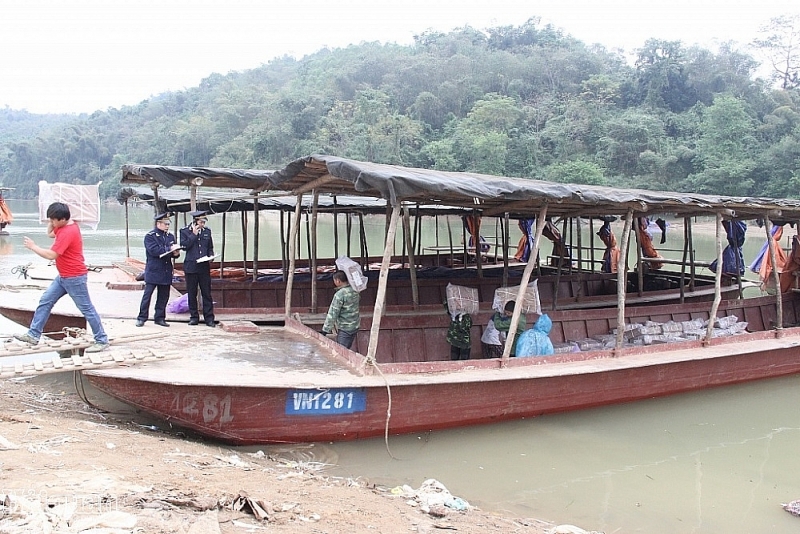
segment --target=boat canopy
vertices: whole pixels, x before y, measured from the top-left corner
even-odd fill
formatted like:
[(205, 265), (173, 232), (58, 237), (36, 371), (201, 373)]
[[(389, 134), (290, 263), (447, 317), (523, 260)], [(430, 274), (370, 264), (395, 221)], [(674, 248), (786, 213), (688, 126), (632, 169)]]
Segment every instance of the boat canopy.
[(506, 213), (515, 218), (533, 218), (546, 203), (549, 215), (582, 216), (622, 215), (631, 210), (638, 213), (671, 213), (682, 216), (688, 216), (722, 212), (727, 217), (744, 219), (769, 217), (773, 220), (800, 221), (800, 200), (753, 197), (738, 197), (675, 192), (667, 192), (550, 182), (524, 178), (512, 178), (465, 172), (450, 172), (365, 162), (327, 155), (312, 155), (295, 160), (282, 169), (274, 171), (143, 165), (124, 165), (121, 183), (154, 185), (168, 188), (178, 185), (245, 189), (253, 193), (278, 192), (293, 195), (315, 191), (321, 194), (382, 198), (394, 205), (404, 202), (433, 206), (438, 204), (470, 210), (478, 209), (485, 217)]

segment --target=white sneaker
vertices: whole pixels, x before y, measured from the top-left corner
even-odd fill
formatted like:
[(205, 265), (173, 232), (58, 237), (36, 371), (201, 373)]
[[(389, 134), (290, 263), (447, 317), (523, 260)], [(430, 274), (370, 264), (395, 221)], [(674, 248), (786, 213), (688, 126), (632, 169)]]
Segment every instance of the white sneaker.
[(108, 343), (96, 343), (84, 349), (86, 353), (94, 353), (101, 352), (107, 349), (108, 349), (109, 345)]

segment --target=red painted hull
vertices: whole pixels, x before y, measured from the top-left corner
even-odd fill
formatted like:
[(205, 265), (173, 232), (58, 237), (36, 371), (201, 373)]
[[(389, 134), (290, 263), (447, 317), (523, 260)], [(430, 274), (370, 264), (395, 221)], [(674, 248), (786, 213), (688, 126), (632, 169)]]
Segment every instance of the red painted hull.
[[(576, 356), (561, 355), (548, 362), (531, 359), (513, 359), (501, 370), (498, 360), (470, 361), (473, 370), (456, 370), (457, 362), (440, 362), (440, 373), (406, 374), (401, 379), (388, 375), (392, 400), (389, 434), (401, 434), (488, 423), (626, 402), (754, 380), (800, 373), (800, 328), (786, 329), (779, 339), (774, 332), (761, 332), (715, 342), (707, 348), (699, 342), (687, 342), (666, 351), (664, 346), (627, 351), (616, 357), (607, 352), (586, 353)], [(287, 393), (298, 388), (274, 387), (191, 385), (158, 382), (88, 373), (87, 378), (94, 386), (123, 401), (177, 425), (191, 429), (205, 436), (238, 445), (290, 442), (341, 441), (381, 436), (385, 432), (389, 398), (383, 381), (365, 381), (365, 411), (338, 415), (287, 415)], [(352, 387), (359, 387), (360, 377), (354, 377)]]
[[(43, 330), (50, 338), (59, 339), (65, 335), (62, 333), (65, 328), (70, 329), (87, 329), (86, 319), (82, 316), (74, 316), (56, 313), (51, 313)], [(16, 323), (26, 327), (30, 325), (34, 314), (34, 310), (19, 309), (7, 306), (0, 306), (0, 315)]]

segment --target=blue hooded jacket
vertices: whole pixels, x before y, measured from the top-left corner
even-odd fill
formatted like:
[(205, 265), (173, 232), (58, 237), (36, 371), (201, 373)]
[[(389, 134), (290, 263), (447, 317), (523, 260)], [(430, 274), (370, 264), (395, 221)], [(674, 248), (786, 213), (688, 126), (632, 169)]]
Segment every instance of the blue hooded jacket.
[(544, 356), (554, 354), (554, 348), (549, 336), (552, 326), (552, 321), (547, 314), (542, 314), (537, 320), (531, 329), (527, 330), (520, 335), (516, 349), (516, 357), (522, 357)]

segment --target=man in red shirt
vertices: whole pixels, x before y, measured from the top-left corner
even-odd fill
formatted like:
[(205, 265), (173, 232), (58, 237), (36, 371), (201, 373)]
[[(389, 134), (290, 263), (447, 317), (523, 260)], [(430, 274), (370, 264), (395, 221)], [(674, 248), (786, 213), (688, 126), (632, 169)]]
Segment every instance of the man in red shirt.
[(13, 336), (19, 340), (32, 345), (37, 344), (54, 305), (66, 294), (70, 296), (89, 324), (94, 336), (95, 344), (87, 348), (84, 352), (99, 352), (105, 350), (109, 343), (98, 313), (92, 303), (88, 292), (87, 277), (88, 272), (83, 255), (82, 237), (78, 225), (72, 220), (69, 208), (66, 204), (55, 202), (47, 208), (48, 226), (48, 236), (55, 239), (49, 250), (36, 245), (29, 237), (24, 237), (24, 246), (44, 259), (55, 260), (58, 274), (40, 299), (27, 334)]

